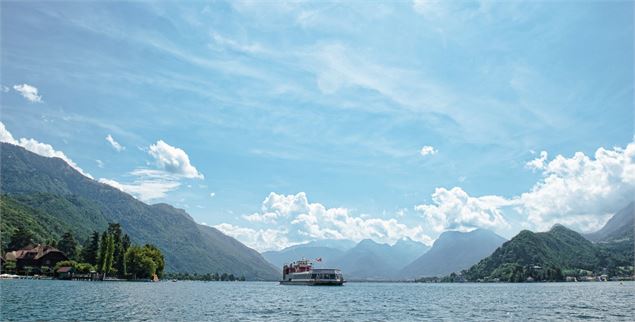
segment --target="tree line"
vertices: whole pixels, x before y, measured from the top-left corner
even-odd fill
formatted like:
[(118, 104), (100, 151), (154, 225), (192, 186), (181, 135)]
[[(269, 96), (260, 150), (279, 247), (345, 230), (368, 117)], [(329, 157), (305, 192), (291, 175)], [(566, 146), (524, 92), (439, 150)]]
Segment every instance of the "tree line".
[[(55, 247), (65, 254), (70, 260), (57, 263), (56, 268), (64, 266), (72, 266), (77, 272), (86, 273), (93, 271), (100, 273), (103, 278), (110, 277), (133, 279), (143, 279), (150, 278), (155, 274), (161, 279), (165, 266), (165, 261), (162, 253), (156, 246), (149, 244), (141, 246), (132, 244), (128, 235), (123, 233), (120, 224), (111, 222), (103, 233), (94, 231), (83, 247), (78, 244), (71, 232), (64, 233), (59, 240), (48, 240), (47, 244)], [(17, 250), (33, 244), (34, 237), (29, 230), (17, 229), (12, 236), (7, 247), (7, 251)]]

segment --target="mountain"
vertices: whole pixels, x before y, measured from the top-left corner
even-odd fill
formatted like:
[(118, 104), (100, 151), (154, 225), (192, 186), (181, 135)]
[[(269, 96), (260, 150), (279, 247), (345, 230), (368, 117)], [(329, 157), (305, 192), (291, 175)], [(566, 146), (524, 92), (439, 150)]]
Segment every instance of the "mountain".
[(348, 280), (388, 280), (397, 278), (397, 272), (414, 258), (419, 255), (425, 253), (428, 247), (424, 244), (410, 240), (403, 240), (398, 242), (392, 246), (375, 242), (369, 239), (360, 241), (355, 247), (350, 249), (333, 261), (333, 267), (340, 268)]
[(35, 239), (40, 240), (59, 240), (62, 233), (69, 228), (54, 217), (35, 209), (26, 206), (7, 196), (0, 197), (0, 212), (1, 216), (0, 225), (0, 230), (2, 233), (2, 249), (6, 249), (10, 239), (4, 236), (11, 236), (16, 229), (21, 228), (31, 232)]
[(2, 235), (8, 234), (24, 220), (29, 222), (43, 239), (58, 235), (63, 231), (70, 230), (81, 240), (85, 240), (92, 230), (104, 231), (110, 221), (119, 223), (135, 244), (151, 243), (161, 248), (166, 260), (166, 271), (195, 273), (225, 272), (255, 280), (277, 280), (280, 273), (258, 253), (214, 228), (197, 224), (186, 212), (166, 204), (148, 205), (117, 189), (84, 176), (60, 159), (43, 157), (11, 144), (1, 143), (0, 189), (3, 209), (12, 209), (11, 222), (5, 221), (4, 210), (2, 220)]
[(402, 267), (407, 265), (427, 252), (431, 248), (424, 244), (410, 239), (406, 237), (397, 241), (391, 248), (391, 250), (394, 254), (393, 257), (399, 259), (401, 262)]
[(401, 270), (400, 275), (406, 278), (412, 278), (438, 276), (460, 271), (468, 268), (483, 258), (489, 255), (497, 248), (507, 240), (491, 231), (483, 229), (477, 229), (469, 232), (449, 231), (442, 233), (433, 245), (431, 249)]
[(627, 239), (634, 239), (635, 221), (635, 202), (631, 202), (630, 204), (616, 213), (614, 215), (605, 225), (605, 226), (596, 232), (585, 235), (586, 238), (594, 242), (609, 242)]
[(342, 250), (337, 248), (322, 246), (318, 243), (309, 242), (305, 244), (295, 245), (279, 251), (271, 251), (263, 252), (262, 254), (265, 259), (277, 267), (281, 267), (285, 264), (299, 260), (304, 258), (313, 260), (317, 258), (321, 258), (321, 262), (315, 264), (316, 267), (330, 267), (333, 260), (341, 256), (345, 252)]
[(346, 279), (351, 280), (379, 280), (392, 278), (399, 265), (391, 255), (390, 245), (377, 243), (369, 239), (361, 241), (354, 247), (343, 254), (334, 260), (333, 266), (341, 269)]
[[(604, 268), (608, 269), (610, 273), (618, 267), (632, 265), (632, 258), (618, 257), (608, 248), (595, 245), (578, 233), (561, 225), (556, 225), (547, 232), (536, 233), (526, 230), (522, 231), (509, 241), (505, 243), (491, 255), (470, 268), (465, 274), (466, 279), (474, 281), (481, 279), (498, 279), (502, 281), (523, 281), (530, 277), (539, 280), (562, 280), (564, 275), (576, 274), (580, 269), (590, 271), (599, 271)], [(631, 254), (634, 246), (630, 242)]]
[(288, 248), (301, 247), (325, 247), (335, 249), (342, 251), (346, 251), (354, 247), (356, 244), (354, 241), (345, 239), (324, 239), (320, 240), (316, 240), (303, 244), (295, 245)]

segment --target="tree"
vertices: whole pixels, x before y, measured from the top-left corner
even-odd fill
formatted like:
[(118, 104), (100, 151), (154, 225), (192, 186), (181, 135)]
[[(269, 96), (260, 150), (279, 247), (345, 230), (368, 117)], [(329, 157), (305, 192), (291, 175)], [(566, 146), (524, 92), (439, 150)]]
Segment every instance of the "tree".
[(30, 230), (22, 229), (23, 228), (18, 228), (11, 237), (7, 249), (9, 251), (17, 250), (23, 248), (32, 244), (34, 238)]
[(85, 274), (95, 270), (95, 267), (92, 265), (88, 263), (77, 263), (77, 265), (75, 267), (75, 268), (79, 274), (80, 273)]
[(101, 273), (103, 273), (104, 261), (107, 256), (106, 257), (106, 253), (107, 251), (106, 246), (108, 242), (108, 233), (104, 232), (101, 237), (101, 239), (99, 245), (99, 249), (97, 261), (97, 270)]
[(103, 246), (106, 248), (105, 258), (103, 262), (103, 266), (102, 271), (106, 275), (112, 271), (113, 265), (114, 245), (114, 241), (113, 237), (107, 234), (106, 245)]
[(125, 234), (122, 239), (122, 243), (123, 251), (124, 254), (131, 245), (131, 242), (129, 236), (126, 234)]
[(154, 273), (161, 277), (163, 273), (164, 261), (163, 256), (159, 249), (152, 245), (146, 245), (142, 247), (136, 246), (130, 246), (125, 254), (125, 261), (126, 273), (129, 274), (132, 279), (139, 279), (151, 278)]
[(53, 247), (57, 247), (57, 241), (54, 239), (50, 239), (46, 241), (46, 244)]
[(99, 252), (99, 244), (100, 236), (98, 232), (94, 231), (91, 237), (83, 248), (81, 256), (83, 261), (92, 265), (96, 265), (98, 260)]
[(114, 242), (111, 236), (106, 230), (102, 235), (99, 250), (99, 256), (98, 260), (97, 267), (100, 273), (104, 274), (104, 276), (110, 273), (112, 269), (114, 248)]
[(120, 223), (109, 223), (108, 227), (107, 232), (113, 240), (113, 266), (117, 271), (119, 276), (123, 276), (125, 270), (124, 263), (124, 258), (125, 250), (123, 249), (122, 236), (122, 231)]
[(61, 238), (58, 243), (58, 249), (64, 253), (65, 253), (68, 258), (72, 259), (76, 259), (77, 255), (77, 243), (74, 238), (71, 232), (65, 232)]
[(120, 262), (118, 262), (117, 267), (120, 277), (125, 277), (126, 272), (125, 255), (125, 254), (131, 245), (131, 242), (129, 237), (126, 233), (122, 238), (121, 245), (121, 251)]
[(163, 256), (160, 250), (155, 246), (150, 244), (146, 244), (144, 247), (145, 252), (147, 256), (151, 257), (154, 262), (156, 265), (156, 273), (161, 279), (163, 276), (163, 272), (165, 265), (165, 261)]

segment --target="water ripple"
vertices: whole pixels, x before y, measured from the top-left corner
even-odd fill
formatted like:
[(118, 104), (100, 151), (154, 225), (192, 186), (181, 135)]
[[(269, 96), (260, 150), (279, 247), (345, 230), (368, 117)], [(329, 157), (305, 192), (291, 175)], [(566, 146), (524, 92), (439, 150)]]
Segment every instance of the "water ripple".
[(201, 282), (153, 283), (4, 280), (0, 282), (0, 321), (64, 320), (98, 321), (105, 320), (158, 321), (190, 321), (211, 320), (234, 321), (398, 321), (450, 319), (456, 320), (635, 320), (635, 283), (578, 283), (516, 284), (404, 284), (382, 283), (350, 283), (342, 287), (281, 286), (275, 283)]

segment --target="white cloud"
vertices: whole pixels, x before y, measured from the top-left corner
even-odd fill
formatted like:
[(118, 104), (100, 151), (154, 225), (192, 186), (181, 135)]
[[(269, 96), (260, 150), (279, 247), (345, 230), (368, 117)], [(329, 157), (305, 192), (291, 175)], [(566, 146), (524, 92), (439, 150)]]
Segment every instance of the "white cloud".
[(500, 209), (503, 206), (509, 205), (509, 201), (501, 197), (493, 196), (471, 197), (459, 187), (455, 187), (449, 190), (442, 188), (437, 188), (432, 195), (433, 204), (423, 204), (415, 206), (415, 210), (421, 213), (426, 221), (434, 231), (441, 232), (448, 229), (455, 230), (465, 230), (478, 227), (487, 228), (501, 228), (509, 226)]
[(170, 173), (187, 178), (203, 179), (204, 177), (190, 162), (189, 157), (184, 150), (172, 146), (166, 143), (161, 139), (149, 147), (148, 153), (153, 156), (158, 167)]
[[(188, 155), (181, 149), (169, 145), (160, 139), (156, 144), (150, 146), (147, 152), (155, 158), (156, 164), (160, 169), (137, 168), (127, 174), (136, 177), (131, 183), (122, 183), (111, 179), (101, 178), (100, 182), (107, 184), (132, 195), (139, 200), (146, 202), (167, 197), (168, 192), (175, 190), (181, 186), (181, 179), (188, 178), (203, 179), (203, 175), (198, 172), (190, 163)], [(109, 135), (105, 138), (112, 144), (115, 149), (120, 145)]]
[(98, 159), (96, 161), (98, 167), (100, 168), (104, 168), (104, 162)]
[(6, 86), (2, 85), (1, 88), (2, 88), (2, 92), (6, 93), (10, 91), (10, 88)]
[(122, 191), (130, 194), (140, 200), (146, 202), (157, 199), (165, 198), (168, 192), (176, 189), (180, 186), (179, 182), (175, 181), (156, 179), (151, 179), (140, 177), (130, 184), (121, 183), (112, 179), (100, 178), (99, 182), (109, 185)]
[(14, 84), (13, 89), (20, 93), (26, 99), (31, 102), (40, 102), (42, 101), (42, 97), (38, 94), (38, 89), (35, 87), (31, 85), (26, 84), (22, 84), (20, 85), (15, 85)]
[(216, 197), (214, 196), (216, 195), (215, 192), (212, 192), (208, 195), (210, 195), (210, 198)]
[(125, 147), (123, 146), (119, 143), (109, 134), (106, 137), (106, 139), (116, 151), (121, 152), (119, 151), (125, 150)]
[[(361, 215), (353, 216), (347, 208), (327, 208), (322, 204), (309, 202), (304, 191), (294, 195), (280, 195), (272, 192), (263, 202), (260, 212), (242, 217), (253, 224), (274, 224), (280, 227), (284, 227), (283, 231), (287, 232), (285, 237), (289, 243), (297, 243), (317, 239), (348, 239), (356, 241), (369, 238), (380, 242), (393, 243), (402, 238), (407, 237), (430, 244), (433, 240), (424, 233), (423, 227), (416, 225), (408, 225), (399, 222), (395, 219), (384, 219)], [(275, 247), (275, 245), (265, 245), (259, 247)]]
[(430, 146), (423, 146), (420, 151), (420, 153), (422, 156), (433, 155), (437, 153), (438, 152), (434, 147)]
[(540, 153), (540, 157), (530, 161), (526, 163), (526, 167), (535, 170), (541, 170), (545, 169), (545, 161), (547, 160), (548, 156), (548, 155), (547, 151), (541, 151)]
[[(543, 178), (528, 192), (522, 194), (517, 198), (522, 212), (527, 215), (529, 222), (544, 230), (555, 223), (571, 222), (574, 227), (583, 230), (591, 230), (600, 227), (606, 219), (608, 214), (614, 213), (635, 199), (635, 142), (631, 142), (624, 148), (615, 147), (611, 149), (600, 148), (595, 151), (594, 159), (581, 152), (577, 152), (570, 158), (559, 155), (547, 163), (542, 163)], [(579, 218), (580, 222), (576, 222), (575, 218)], [(593, 220), (588, 218), (598, 218)]]
[(30, 138), (19, 138), (18, 140), (14, 139), (11, 133), (6, 129), (4, 124), (0, 121), (0, 142), (4, 142), (20, 146), (27, 150), (42, 156), (49, 157), (56, 157), (63, 160), (80, 173), (87, 177), (92, 178), (90, 174), (85, 172), (74, 162), (61, 151), (55, 150), (51, 145), (39, 142), (37, 140)]
[(546, 230), (557, 223), (563, 224), (579, 231), (585, 232), (597, 230), (616, 212), (635, 199), (635, 142), (631, 142), (625, 148), (615, 147), (611, 149), (598, 148), (592, 158), (579, 151), (569, 158), (559, 155), (549, 162), (546, 150), (541, 152), (540, 157), (527, 163), (528, 168), (541, 171), (542, 177), (529, 191), (511, 198), (496, 196), (471, 197), (460, 188), (456, 187), (450, 190), (443, 188), (437, 188), (432, 196), (433, 204), (424, 204), (416, 206), (416, 210), (422, 213), (427, 222), (437, 233), (446, 229), (477, 227), (491, 228), (495, 230), (500, 230), (509, 227), (505, 215), (521, 218), (519, 225), (539, 231)]
[[(423, 225), (407, 225), (397, 220), (403, 218), (404, 211), (398, 211), (392, 219), (373, 218), (367, 215), (354, 216), (347, 208), (328, 208), (318, 203), (310, 203), (305, 193), (290, 195), (272, 193), (262, 202), (261, 211), (242, 217), (257, 228), (249, 228), (228, 224), (221, 224), (216, 227), (259, 250), (276, 249), (314, 239), (349, 239), (358, 241), (367, 238), (390, 243), (404, 237), (429, 243), (432, 235), (438, 234), (445, 230), (468, 230), (479, 227), (515, 233), (520, 227), (542, 231), (558, 223), (580, 231), (592, 231), (601, 227), (611, 215), (635, 199), (635, 141), (623, 148), (615, 147), (611, 149), (599, 148), (592, 158), (578, 151), (570, 158), (559, 155), (548, 161), (548, 153), (544, 150), (536, 160), (528, 162), (527, 167), (541, 171), (542, 177), (529, 191), (510, 198), (495, 195), (471, 196), (459, 187), (448, 189), (438, 187), (432, 195), (432, 203), (416, 205), (415, 210), (421, 214), (424, 220)], [(270, 225), (277, 225), (273, 230)]]
[(286, 236), (286, 231), (274, 229), (254, 229), (236, 226), (227, 223), (223, 223), (213, 226), (213, 227), (228, 235), (237, 239), (246, 245), (261, 252), (271, 250), (277, 250), (293, 245)]

